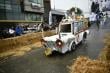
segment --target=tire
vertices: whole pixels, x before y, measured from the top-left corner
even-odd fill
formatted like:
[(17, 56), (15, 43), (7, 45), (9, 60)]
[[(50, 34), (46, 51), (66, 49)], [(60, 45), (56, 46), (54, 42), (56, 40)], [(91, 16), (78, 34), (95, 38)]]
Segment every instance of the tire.
[(76, 45), (74, 41), (71, 46), (71, 50), (75, 50), (76, 49)]
[(82, 42), (85, 42), (87, 37), (87, 33), (85, 32), (83, 36)]

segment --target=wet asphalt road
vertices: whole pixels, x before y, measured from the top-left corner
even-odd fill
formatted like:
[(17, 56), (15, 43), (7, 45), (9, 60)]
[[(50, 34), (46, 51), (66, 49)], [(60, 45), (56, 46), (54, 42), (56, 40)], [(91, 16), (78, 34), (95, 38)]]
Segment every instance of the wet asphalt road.
[(87, 39), (86, 43), (80, 44), (78, 46), (76, 50), (65, 54), (66, 55), (56, 54), (52, 55), (54, 56), (48, 57), (47, 57), (43, 54), (44, 50), (42, 49), (35, 49), (29, 52), (25, 55), (21, 57), (11, 57), (7, 60), (3, 62), (0, 62), (0, 73), (69, 73), (69, 69), (67, 67), (71, 65), (73, 63), (73, 59), (75, 59), (79, 56), (83, 55), (84, 56), (88, 56), (92, 59), (94, 59), (98, 58), (99, 53), (100, 53), (104, 46), (103, 40), (106, 33), (110, 33), (110, 24), (108, 19), (108, 22), (104, 25), (101, 26), (99, 30), (98, 30), (96, 26), (94, 25), (88, 30), (90, 30), (90, 34), (87, 38)]

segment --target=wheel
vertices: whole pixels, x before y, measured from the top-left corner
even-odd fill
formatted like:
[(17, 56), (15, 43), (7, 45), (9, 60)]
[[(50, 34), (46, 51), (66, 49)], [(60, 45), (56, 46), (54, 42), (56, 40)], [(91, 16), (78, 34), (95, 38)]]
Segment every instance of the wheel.
[(82, 41), (83, 44), (85, 42), (87, 37), (87, 33), (84, 33)]
[(86, 38), (83, 37), (82, 42), (83, 44), (86, 40)]
[(75, 50), (76, 48), (75, 42), (73, 42), (71, 46), (71, 50)]

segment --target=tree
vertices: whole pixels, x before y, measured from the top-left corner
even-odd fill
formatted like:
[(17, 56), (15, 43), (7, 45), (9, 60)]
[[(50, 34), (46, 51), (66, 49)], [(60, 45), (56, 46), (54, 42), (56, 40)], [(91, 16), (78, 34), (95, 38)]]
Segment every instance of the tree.
[(78, 15), (82, 15), (82, 13), (83, 13), (81, 9), (79, 8), (72, 7), (72, 9), (71, 7), (68, 11), (67, 9), (67, 13), (72, 15), (72, 11), (73, 12)]

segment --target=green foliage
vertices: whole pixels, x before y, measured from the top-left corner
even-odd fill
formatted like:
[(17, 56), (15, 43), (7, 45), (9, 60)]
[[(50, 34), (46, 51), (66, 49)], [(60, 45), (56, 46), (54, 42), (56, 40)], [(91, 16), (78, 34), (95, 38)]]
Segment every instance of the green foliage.
[(82, 11), (80, 8), (76, 8), (76, 9), (75, 11), (75, 7), (73, 7), (68, 10), (66, 11), (70, 14), (72, 14), (72, 12), (75, 12), (75, 14), (80, 15), (82, 15), (83, 12)]

